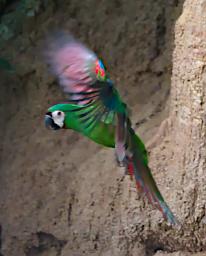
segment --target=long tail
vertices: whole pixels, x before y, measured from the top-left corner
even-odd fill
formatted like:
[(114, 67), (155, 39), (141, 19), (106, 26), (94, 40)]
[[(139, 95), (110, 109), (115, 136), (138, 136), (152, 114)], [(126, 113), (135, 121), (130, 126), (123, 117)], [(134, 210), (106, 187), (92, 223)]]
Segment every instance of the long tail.
[(159, 190), (150, 170), (147, 164), (147, 160), (142, 153), (139, 140), (131, 126), (129, 125), (128, 129), (127, 148), (127, 168), (130, 175), (135, 177), (137, 187), (141, 192), (145, 194), (151, 203), (162, 212), (163, 216), (169, 223), (173, 225), (180, 226), (179, 222), (175, 217), (169, 207), (164, 200), (164, 199)]

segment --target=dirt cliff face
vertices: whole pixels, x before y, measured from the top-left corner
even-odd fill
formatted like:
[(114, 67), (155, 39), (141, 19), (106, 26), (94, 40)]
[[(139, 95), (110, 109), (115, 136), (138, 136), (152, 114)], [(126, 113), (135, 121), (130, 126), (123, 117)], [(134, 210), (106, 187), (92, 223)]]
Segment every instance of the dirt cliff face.
[[(45, 129), (43, 121), (44, 114), (49, 106), (61, 100), (63, 97), (54, 79), (50, 76), (39, 54), (42, 42), (48, 31), (55, 27), (68, 30), (86, 43), (103, 58), (124, 99), (132, 110), (132, 120), (137, 132), (149, 143), (156, 133), (158, 125), (168, 116), (167, 101), (169, 96), (174, 44), (174, 25), (182, 10), (182, 1), (142, 1), (98, 1), (86, 0), (82, 2), (74, 0), (51, 6), (24, 24), (22, 33), (1, 49), (4, 55), (12, 57), (17, 68), (17, 76), (2, 74), (1, 89), (1, 135), (0, 208), (0, 250), (2, 255), (48, 256), (111, 255), (125, 256), (146, 255), (164, 255), (169, 252), (184, 251), (199, 251), (205, 248), (204, 227), (195, 226), (193, 219), (188, 220), (181, 207), (183, 193), (179, 181), (184, 175), (183, 171), (173, 170), (172, 167), (175, 161), (172, 141), (166, 132), (151, 144), (151, 166), (160, 189), (174, 212), (185, 224), (185, 231), (172, 229), (163, 221), (160, 213), (149, 205), (146, 199), (137, 193), (134, 183), (124, 176), (122, 168), (117, 168), (114, 159), (113, 150), (100, 147), (71, 131), (52, 132)], [(178, 33), (176, 55), (181, 56), (182, 45), (178, 44), (179, 37)], [(186, 0), (183, 13), (188, 12), (188, 5), (193, 6), (192, 2)], [(188, 255), (183, 253), (173, 253), (167, 255)], [(189, 195), (185, 200), (188, 206), (190, 202)], [(191, 205), (187, 212), (194, 209), (195, 205)], [(174, 66), (181, 66), (181, 62), (177, 61)], [(195, 227), (195, 236), (191, 235)]]

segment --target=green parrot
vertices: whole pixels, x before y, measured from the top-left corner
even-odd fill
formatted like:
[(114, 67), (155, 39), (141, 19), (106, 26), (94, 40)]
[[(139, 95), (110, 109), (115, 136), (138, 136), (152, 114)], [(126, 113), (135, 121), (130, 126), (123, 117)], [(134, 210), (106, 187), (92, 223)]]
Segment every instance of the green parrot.
[(107, 147), (111, 147), (115, 149), (115, 154), (118, 164), (125, 167), (127, 173), (132, 177), (134, 176), (138, 190), (147, 196), (148, 200), (157, 208), (162, 212), (164, 218), (172, 225), (179, 225), (179, 223), (164, 200), (159, 190), (148, 165), (148, 157), (144, 144), (132, 128), (127, 106), (122, 100), (102, 62), (93, 52), (71, 36), (61, 32), (50, 38), (47, 43), (47, 48), (45, 51), (45, 58), (50, 67), (52, 74), (56, 76), (60, 85), (67, 96), (66, 102), (55, 105), (49, 108), (45, 116), (45, 126), (54, 130), (63, 129), (72, 129), (82, 134), (97, 143)]

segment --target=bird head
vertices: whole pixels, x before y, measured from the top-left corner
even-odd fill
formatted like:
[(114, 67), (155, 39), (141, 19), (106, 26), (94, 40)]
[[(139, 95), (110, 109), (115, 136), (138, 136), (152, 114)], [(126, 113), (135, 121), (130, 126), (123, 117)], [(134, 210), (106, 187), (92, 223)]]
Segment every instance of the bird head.
[(65, 128), (65, 121), (67, 113), (65, 112), (65, 108), (64, 104), (58, 104), (49, 108), (47, 113), (46, 113), (44, 118), (45, 126), (50, 129), (54, 130), (58, 130), (62, 128)]

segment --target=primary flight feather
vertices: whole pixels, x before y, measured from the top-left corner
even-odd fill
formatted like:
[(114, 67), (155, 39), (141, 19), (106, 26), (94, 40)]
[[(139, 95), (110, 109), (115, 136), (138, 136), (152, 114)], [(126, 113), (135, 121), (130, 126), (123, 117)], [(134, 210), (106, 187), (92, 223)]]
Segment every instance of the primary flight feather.
[(163, 198), (159, 190), (148, 166), (148, 159), (146, 150), (144, 144), (135, 133), (131, 126), (131, 122), (129, 118), (127, 106), (122, 100), (118, 92), (110, 78), (101, 60), (90, 50), (71, 36), (63, 33), (60, 33), (48, 41), (48, 46), (45, 54), (47, 62), (49, 63), (52, 73), (57, 77), (60, 84), (67, 96), (67, 102), (55, 105), (49, 108), (45, 116), (45, 125), (55, 130), (62, 128), (76, 130), (95, 142), (105, 146), (115, 148), (115, 153), (117, 161), (121, 166), (124, 166), (130, 175), (135, 177), (137, 188), (146, 195), (150, 202), (161, 211), (165, 219), (171, 224), (176, 225), (178, 222)]

